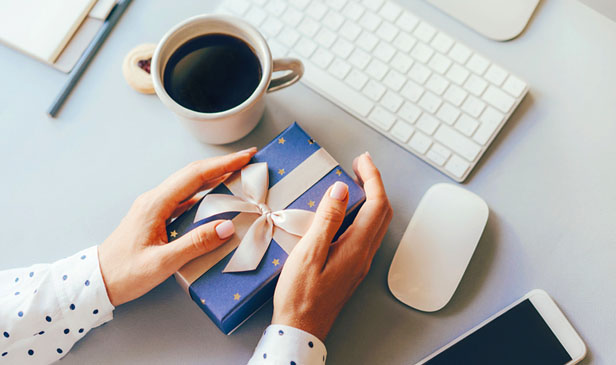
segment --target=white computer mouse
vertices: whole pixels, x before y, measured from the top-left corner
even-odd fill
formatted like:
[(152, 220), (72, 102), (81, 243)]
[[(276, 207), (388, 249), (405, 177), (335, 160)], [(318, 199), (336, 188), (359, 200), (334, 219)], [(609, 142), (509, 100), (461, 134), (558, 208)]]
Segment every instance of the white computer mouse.
[(488, 219), (489, 209), (485, 201), (475, 194), (457, 186), (449, 184), (438, 184), (431, 187), (422, 198), (404, 234), (391, 264), (388, 276), (388, 285), (393, 295), (404, 304), (419, 310), (429, 312), (440, 310), (449, 302), (459, 284), (481, 236)]

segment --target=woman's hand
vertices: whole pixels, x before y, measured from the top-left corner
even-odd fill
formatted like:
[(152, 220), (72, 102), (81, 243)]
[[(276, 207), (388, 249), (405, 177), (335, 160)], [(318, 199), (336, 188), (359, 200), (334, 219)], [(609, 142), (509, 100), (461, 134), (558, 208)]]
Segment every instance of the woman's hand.
[(193, 230), (169, 244), (167, 240), (166, 224), (169, 219), (178, 216), (199, 200), (193, 196), (198, 192), (218, 185), (232, 172), (244, 167), (256, 152), (256, 147), (228, 155), (194, 162), (172, 175), (156, 188), (139, 196), (119, 226), (103, 243), (99, 248), (100, 267), (110, 301), (115, 306), (128, 302), (143, 295), (165, 280), (187, 262), (216, 248), (226, 241), (234, 232), (234, 227), (231, 221), (222, 220), (210, 222)]
[(343, 222), (348, 200), (348, 187), (343, 182), (338, 182), (328, 189), (319, 205), (313, 222), (308, 232), (299, 242), (287, 259), (276, 287), (274, 298), (273, 324), (283, 324), (304, 330), (324, 340), (339, 312), (368, 272), (373, 258), (386, 232), (392, 217), (392, 211), (379, 173), (367, 152), (354, 160), (354, 170), (366, 193), (366, 201), (360, 210), (354, 222), (338, 240), (332, 244), (333, 238)]

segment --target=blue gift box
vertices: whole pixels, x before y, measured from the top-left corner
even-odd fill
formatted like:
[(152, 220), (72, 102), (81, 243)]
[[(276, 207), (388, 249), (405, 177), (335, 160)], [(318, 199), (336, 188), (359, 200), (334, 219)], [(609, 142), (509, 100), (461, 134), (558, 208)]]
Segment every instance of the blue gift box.
[[(182, 269), (176, 275), (176, 279), (186, 289), (193, 300), (225, 334), (229, 334), (272, 298), (277, 280), (288, 253), (273, 239), (263, 258), (254, 271), (222, 273), (235, 250), (228, 254), (212, 267), (196, 279), (188, 279), (182, 275)], [(270, 188), (280, 181), (309, 157), (322, 148), (296, 123), (293, 123), (253, 157), (250, 163), (267, 162)], [(344, 181), (349, 187), (349, 201), (345, 219), (337, 236), (344, 232), (351, 223), (365, 198), (363, 190), (339, 166), (335, 166), (318, 181), (285, 208), (315, 211), (324, 193), (335, 181)], [(198, 226), (217, 219), (233, 219), (239, 212), (223, 213), (194, 222), (199, 204), (197, 204), (167, 226), (169, 243)], [(209, 193), (232, 194), (225, 185), (221, 184)]]

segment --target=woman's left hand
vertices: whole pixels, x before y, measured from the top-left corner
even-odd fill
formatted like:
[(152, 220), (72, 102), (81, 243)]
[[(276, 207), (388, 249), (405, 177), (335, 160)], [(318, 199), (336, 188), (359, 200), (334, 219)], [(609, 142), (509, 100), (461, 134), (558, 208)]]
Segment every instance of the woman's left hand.
[(198, 192), (218, 185), (232, 172), (244, 167), (256, 152), (256, 147), (228, 155), (194, 162), (172, 175), (157, 187), (139, 196), (116, 230), (107, 238), (99, 248), (99, 259), (101, 271), (111, 303), (116, 306), (140, 297), (162, 282), (188, 262), (197, 257), (215, 249), (233, 235), (234, 227), (231, 221), (218, 220), (203, 225), (193, 230), (169, 244), (167, 238), (166, 224), (170, 218), (178, 216), (199, 200), (193, 196)]

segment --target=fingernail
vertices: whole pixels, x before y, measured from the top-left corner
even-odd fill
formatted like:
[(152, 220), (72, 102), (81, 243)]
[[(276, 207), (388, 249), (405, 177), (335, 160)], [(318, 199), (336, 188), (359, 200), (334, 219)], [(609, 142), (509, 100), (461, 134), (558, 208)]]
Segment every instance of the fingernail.
[(257, 148), (256, 147), (252, 147), (250, 148), (236, 152), (236, 154), (251, 154), (255, 152), (256, 152)]
[(344, 183), (339, 181), (334, 184), (334, 185), (331, 191), (330, 192), (330, 197), (337, 200), (342, 201), (344, 201), (347, 195), (348, 190), (348, 186)]
[(217, 225), (215, 228), (217, 234), (220, 239), (224, 239), (228, 238), (234, 234), (235, 230), (234, 224), (233, 224), (231, 220), (227, 220)]
[(372, 158), (369, 152), (367, 151), (366, 150), (365, 154), (371, 161), (372, 159)]

